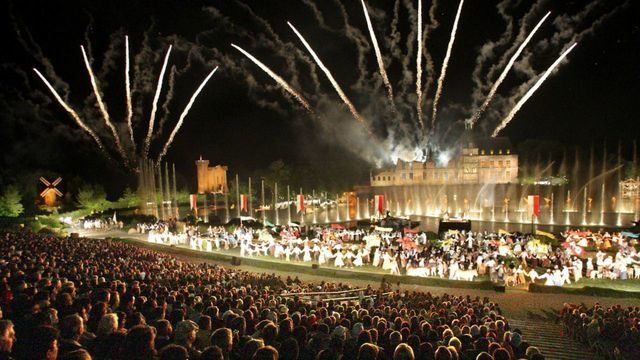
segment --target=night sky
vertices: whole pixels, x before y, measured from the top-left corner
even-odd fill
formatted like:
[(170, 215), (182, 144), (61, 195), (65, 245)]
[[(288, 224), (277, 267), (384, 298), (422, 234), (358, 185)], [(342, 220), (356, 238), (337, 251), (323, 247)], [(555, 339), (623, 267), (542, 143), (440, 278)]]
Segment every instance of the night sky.
[[(157, 156), (193, 91), (212, 68), (220, 66), (197, 100), (165, 159), (176, 164), (183, 186), (196, 187), (194, 162), (200, 155), (246, 176), (280, 158), (313, 178), (336, 177), (347, 183), (363, 183), (377, 153), (368, 151), (370, 140), (363, 127), (355, 122), (320, 69), (312, 64), (309, 54), (285, 22), (291, 21), (317, 52), (381, 141), (393, 137), (398, 144), (410, 139), (399, 131), (414, 133), (417, 125), (415, 106), (415, 1), (368, 0), (369, 10), (396, 97), (397, 112), (392, 112), (380, 77), (360, 1), (264, 1), (92, 1), (79, 8), (74, 1), (3, 1), (0, 26), (4, 49), (0, 53), (0, 137), (2, 186), (29, 172), (77, 177), (104, 184), (112, 194), (135, 181), (116, 161), (106, 161), (91, 140), (51, 96), (31, 68), (41, 69), (61, 94), (67, 94), (69, 103), (108, 145), (111, 158), (118, 159), (111, 137), (97, 109), (79, 47), (87, 45), (106, 104), (122, 138), (126, 141), (124, 73), (124, 34), (129, 35), (134, 109), (134, 132), (139, 145), (145, 135), (157, 79), (168, 44), (174, 44), (160, 102), (151, 154)], [(516, 144), (543, 144), (588, 147), (606, 141), (612, 148), (622, 139), (626, 156), (630, 157), (631, 142), (640, 132), (637, 104), (640, 99), (640, 2), (628, 0), (576, 1), (540, 1), (534, 3), (527, 1), (467, 1), (464, 5), (440, 101), (437, 137), (441, 147), (453, 144), (463, 120), (471, 116), (503, 68), (491, 69), (492, 65), (505, 62), (518, 44), (522, 18), (526, 35), (548, 10), (552, 13), (509, 74), (475, 131), (480, 135), (490, 133), (529, 86), (576, 39), (579, 44), (560, 67), (529, 100), (501, 135), (507, 136)], [(423, 81), (425, 93), (424, 112), (429, 123), (433, 96), (459, 1), (440, 1), (433, 14), (438, 26), (430, 20), (431, 1), (425, 0), (422, 17), (426, 27)], [(302, 92), (316, 112), (311, 116), (258, 67), (230, 46), (231, 42), (243, 47)]]

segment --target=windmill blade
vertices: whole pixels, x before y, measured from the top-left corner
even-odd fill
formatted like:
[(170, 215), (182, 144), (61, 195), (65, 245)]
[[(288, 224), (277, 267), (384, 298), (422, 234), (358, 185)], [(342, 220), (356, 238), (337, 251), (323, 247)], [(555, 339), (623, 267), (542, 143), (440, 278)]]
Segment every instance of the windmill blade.
[(63, 195), (62, 192), (61, 192), (57, 189), (54, 188), (53, 191), (60, 197), (64, 196)]
[(57, 179), (53, 181), (52, 185), (55, 186), (57, 186), (62, 180), (61, 176), (60, 178), (59, 176)]
[(43, 177), (40, 177), (39, 180), (46, 186), (50, 186), (51, 184), (50, 182)]
[(42, 197), (46, 197), (44, 196), (52, 189), (48, 188), (44, 190), (40, 193), (41, 198)]

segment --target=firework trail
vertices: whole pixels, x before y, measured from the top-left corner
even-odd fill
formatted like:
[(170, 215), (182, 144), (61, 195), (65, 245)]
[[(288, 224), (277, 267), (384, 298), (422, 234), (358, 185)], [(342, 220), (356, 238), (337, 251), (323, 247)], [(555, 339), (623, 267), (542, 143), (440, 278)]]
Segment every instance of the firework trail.
[(323, 63), (311, 47), (304, 38), (290, 22), (287, 23), (298, 37), (310, 53), (318, 65), (325, 74), (331, 83), (340, 97), (347, 106), (355, 119), (363, 125), (371, 135), (371, 131), (362, 117), (358, 112), (355, 107), (351, 102), (344, 92), (340, 86), (336, 81), (329, 70)]
[(376, 56), (380, 74), (382, 78), (383, 82), (387, 89), (390, 103), (395, 107), (394, 102), (393, 89), (387, 75), (384, 65), (382, 56), (376, 36), (365, 4), (364, 0), (361, 0), (365, 17), (370, 35), (373, 45), (375, 54)]
[(502, 129), (504, 129), (524, 104), (535, 92), (543, 83), (549, 76), (553, 71), (564, 59), (573, 49), (577, 44), (577, 42), (571, 45), (544, 73), (537, 81), (517, 103), (509, 113), (496, 128), (492, 133), (492, 137), (496, 137)]
[(274, 80), (286, 91), (294, 97), (307, 111), (312, 112), (309, 104), (305, 98), (299, 93), (290, 86), (285, 80), (275, 73), (263, 63), (246, 51), (235, 44), (230, 44), (257, 65)]
[(461, 0), (459, 4), (456, 16), (454, 22), (450, 38), (446, 53), (442, 66), (440, 75), (438, 79), (436, 93), (433, 100), (432, 121), (432, 129), (435, 127), (437, 111), (437, 108), (442, 92), (443, 85), (446, 74), (447, 69), (449, 60), (451, 56), (452, 48), (455, 38), (461, 12), (463, 6), (464, 0)]
[(83, 57), (90, 79), (93, 90), (96, 97), (97, 102), (99, 109), (103, 116), (105, 123), (109, 128), (114, 136), (117, 149), (120, 154), (127, 163), (127, 158), (121, 143), (119, 136), (115, 127), (111, 121), (105, 105), (102, 99), (97, 83), (87, 56), (85, 50), (83, 46), (81, 46), (81, 50)]
[(470, 124), (472, 126), (477, 122), (493, 98), (499, 86), (504, 80), (517, 59), (520, 55), (526, 46), (544, 22), (549, 16), (551, 12), (547, 12), (545, 16), (540, 20), (531, 32), (527, 37), (521, 44), (514, 55), (510, 59), (503, 71), (492, 87), (484, 102), (476, 113), (473, 117)]
[(422, 90), (422, 63), (423, 41), (422, 8), (422, 0), (418, 0), (418, 10), (417, 41), (416, 66), (416, 92), (417, 98), (416, 107), (418, 119), (421, 128), (424, 128), (423, 114), (422, 109), (422, 99), (423, 95)]
[(79, 116), (61, 97), (58, 93), (44, 76), (35, 68), (33, 68), (34, 71), (40, 78), (51, 92), (58, 102), (71, 116), (82, 129), (92, 137), (97, 144), (100, 149), (106, 154), (106, 151), (100, 139), (93, 130), (86, 125)]
[[(435, 75), (433, 58), (428, 50), (427, 46), (423, 46), (423, 55), (426, 62), (425, 66), (426, 78), (426, 83), (422, 90), (422, 94), (428, 93), (430, 88), (434, 81), (434, 73)], [(436, 18), (436, 11), (438, 4), (437, 0), (432, 0), (431, 5), (428, 12), (429, 18), (429, 24), (425, 26), (423, 32), (423, 36), (422, 40), (423, 44), (428, 40), (430, 35), (432, 31), (439, 27), (440, 24)]]
[(143, 154), (143, 158), (147, 158), (154, 126), (155, 117), (157, 109), (157, 105), (161, 91), (163, 79), (165, 74), (166, 69), (169, 57), (173, 45), (170, 45), (167, 51), (159, 77), (157, 86), (152, 105), (152, 109), (150, 117), (148, 131), (145, 140)]
[(130, 68), (129, 45), (128, 36), (125, 36), (125, 83), (126, 99), (127, 113), (126, 120), (131, 141), (133, 145), (133, 152), (136, 153), (136, 144), (134, 138), (132, 124), (132, 118), (133, 114), (131, 97), (130, 74), (129, 72)]
[(191, 108), (195, 100), (201, 91), (212, 76), (217, 71), (218, 67), (216, 67), (210, 72), (193, 94), (185, 108), (181, 114), (177, 123), (175, 127), (171, 133), (168, 140), (158, 158), (158, 163), (160, 163), (162, 159), (166, 154), (177, 133), (182, 125), (184, 120)]

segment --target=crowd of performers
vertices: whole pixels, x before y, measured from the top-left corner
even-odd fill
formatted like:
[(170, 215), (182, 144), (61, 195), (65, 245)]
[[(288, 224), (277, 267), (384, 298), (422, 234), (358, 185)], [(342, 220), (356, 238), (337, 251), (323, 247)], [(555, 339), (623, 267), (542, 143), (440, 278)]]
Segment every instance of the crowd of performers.
[[(622, 233), (585, 232), (574, 230), (560, 234), (562, 246), (554, 246), (549, 242), (544, 242), (529, 234), (510, 234), (505, 231), (493, 232), (448, 232), (436, 240), (428, 240), (425, 233), (408, 230), (396, 231), (386, 228), (377, 228), (372, 230), (346, 229), (339, 227), (313, 227), (303, 237), (298, 226), (285, 226), (277, 234), (268, 229), (257, 230), (241, 226), (230, 232), (223, 227), (209, 227), (205, 233), (200, 233), (196, 227), (188, 227), (180, 233), (172, 232), (167, 224), (160, 223), (150, 227), (143, 227), (141, 231), (149, 233), (149, 242), (188, 246), (194, 250), (211, 251), (222, 249), (239, 248), (241, 257), (266, 256), (289, 262), (314, 263), (321, 265), (332, 265), (338, 268), (373, 267), (392, 274), (442, 278), (470, 281), (479, 276), (488, 276), (491, 281), (511, 286), (534, 283), (556, 286), (577, 282), (584, 277), (618, 279), (640, 278), (640, 258), (635, 247), (637, 240)], [(586, 256), (585, 248), (589, 248), (595, 256)]]

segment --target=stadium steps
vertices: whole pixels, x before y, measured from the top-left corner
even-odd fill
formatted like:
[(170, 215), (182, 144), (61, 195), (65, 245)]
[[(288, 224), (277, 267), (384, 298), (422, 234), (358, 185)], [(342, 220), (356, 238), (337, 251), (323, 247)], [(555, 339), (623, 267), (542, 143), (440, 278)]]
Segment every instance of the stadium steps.
[(529, 320), (508, 320), (511, 329), (519, 329), (522, 331), (523, 339), (527, 341), (530, 345), (535, 346), (542, 352), (546, 359), (571, 360), (577, 360), (598, 359), (597, 354), (591, 352), (585, 347), (569, 338), (562, 336), (562, 325), (554, 323), (551, 321)]

